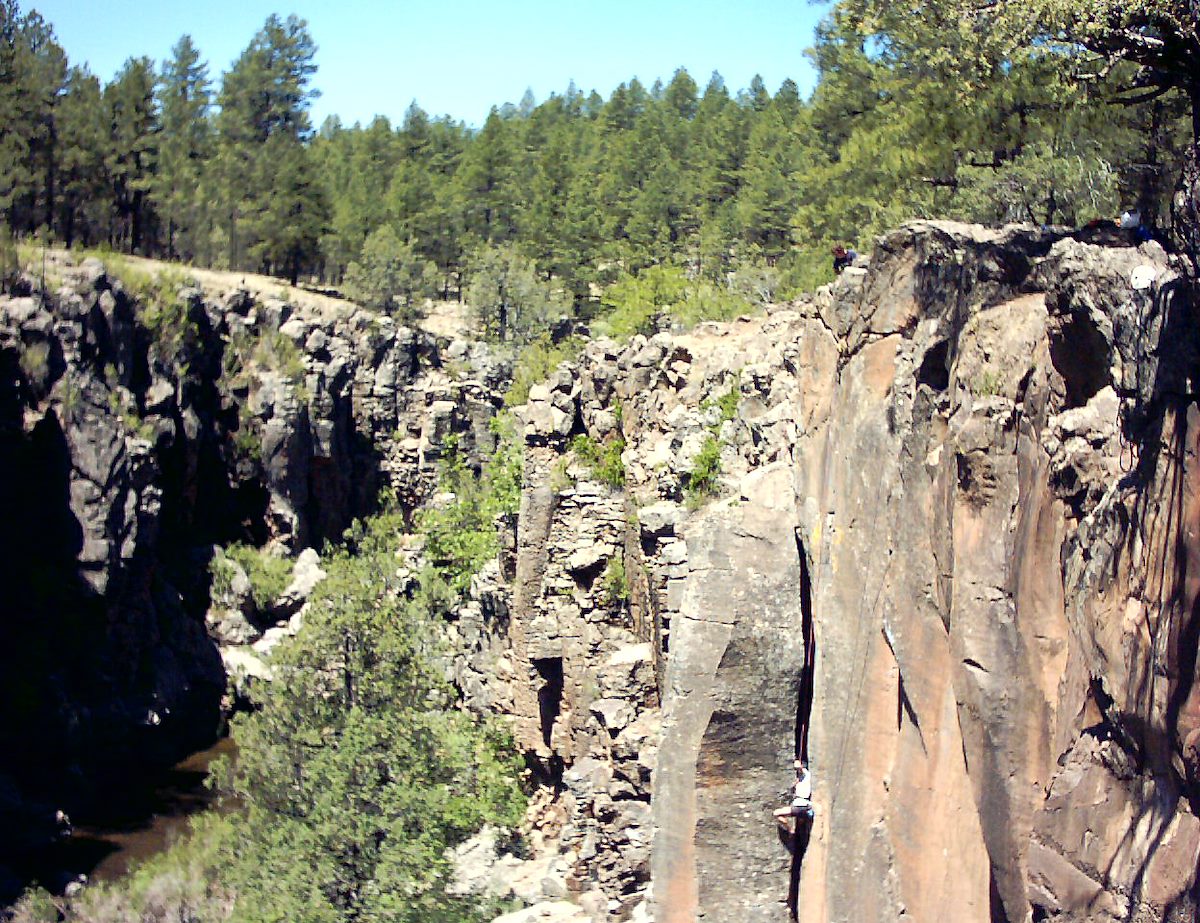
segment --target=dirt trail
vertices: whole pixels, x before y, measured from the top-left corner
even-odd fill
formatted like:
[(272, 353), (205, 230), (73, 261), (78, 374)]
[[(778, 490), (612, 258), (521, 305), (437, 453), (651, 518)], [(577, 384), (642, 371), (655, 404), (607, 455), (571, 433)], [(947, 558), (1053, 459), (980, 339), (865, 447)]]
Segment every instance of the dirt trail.
[[(192, 280), (208, 295), (219, 295), (238, 289), (245, 289), (258, 299), (278, 297), (309, 315), (331, 322), (361, 307), (349, 300), (329, 295), (301, 286), (292, 286), (282, 279), (253, 273), (201, 268), (173, 262), (121, 254), (110, 258), (134, 271), (156, 276), (166, 271), (179, 273)], [(419, 327), (436, 336), (452, 338), (470, 337), (475, 331), (465, 304), (436, 301), (427, 303), (425, 316), (417, 323)], [(47, 249), (45, 253), (47, 274), (53, 274), (77, 265), (86, 257), (63, 249)], [(40, 274), (40, 265), (30, 265), (30, 270)], [(33, 262), (40, 263), (41, 254), (39, 250)], [(108, 257), (100, 256), (101, 261), (109, 261)]]

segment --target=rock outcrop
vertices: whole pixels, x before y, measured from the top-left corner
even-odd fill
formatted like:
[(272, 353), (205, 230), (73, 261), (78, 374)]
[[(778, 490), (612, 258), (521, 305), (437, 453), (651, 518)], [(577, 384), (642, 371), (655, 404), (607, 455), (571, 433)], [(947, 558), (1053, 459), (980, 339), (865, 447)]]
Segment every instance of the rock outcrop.
[[(568, 886), (597, 918), (800, 920), (1188, 920), (1196, 914), (1200, 819), (1196, 493), (1196, 320), (1185, 287), (1159, 247), (1094, 246), (1054, 231), (917, 223), (880, 239), (868, 267), (852, 268), (812, 300), (690, 334), (588, 344), (581, 358), (529, 394), (525, 491), (507, 574), (493, 573), (458, 628), (470, 650), (461, 669), (477, 703), (512, 716), (518, 739), (560, 788), (547, 841), (572, 863)], [(778, 831), (770, 812), (786, 802), (794, 754), (803, 754), (814, 772), (817, 815), (799, 840)], [(588, 443), (622, 450), (624, 482), (611, 487), (588, 467)], [(623, 581), (618, 599), (603, 590), (617, 560)]]
[[(244, 291), (213, 293), (168, 280), (135, 294), (96, 260), (56, 267), (56, 291), (41, 292), (27, 279), (23, 295), (0, 299), (0, 575), (6, 594), (0, 622), (0, 699), (6, 704), (0, 747), (0, 826), (49, 832), (0, 845), (0, 892), (12, 889), (4, 861), (24, 862), (37, 842), (53, 835), (56, 810), (64, 809), (78, 820), (98, 791), (135, 767), (168, 762), (211, 741), (218, 729), (226, 671), (205, 625), (213, 546), (241, 540), (292, 555), (339, 536), (355, 517), (368, 512), (385, 486), (411, 509), (436, 486), (438, 461), (451, 434), (469, 465), (495, 444), (488, 422), (500, 403), (510, 370), (482, 345), (434, 337), (367, 311), (296, 308), (279, 299), (256, 300)], [(209, 620), (212, 636), (230, 646), (277, 640), (322, 575), (311, 550), (300, 556), (291, 585), (260, 614), (223, 599)]]

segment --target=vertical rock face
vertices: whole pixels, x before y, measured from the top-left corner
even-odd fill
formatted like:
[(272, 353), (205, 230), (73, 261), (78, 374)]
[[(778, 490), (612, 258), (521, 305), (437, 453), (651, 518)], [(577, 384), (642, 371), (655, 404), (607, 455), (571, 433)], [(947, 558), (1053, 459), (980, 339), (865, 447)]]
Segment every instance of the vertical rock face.
[[(1187, 767), (1188, 722), (1181, 707), (1196, 683), (1190, 584), (1185, 394), (1180, 377), (1195, 353), (1191, 314), (1155, 250), (1101, 250), (1064, 239), (1050, 247), (1035, 235), (992, 236), (949, 226), (914, 228), (883, 240), (859, 298), (831, 305), (835, 317), (849, 306), (856, 317), (886, 318), (874, 337), (854, 339), (831, 398), (830, 453), (864, 462), (826, 466), (819, 498), (825, 521), (809, 525), (821, 543), (814, 595), (818, 644), (812, 743), (819, 816), (800, 887), (802, 919), (931, 918), (948, 911), (963, 919), (1173, 919), (1195, 911), (1196, 787)], [(1133, 271), (1144, 264), (1157, 279), (1149, 290), (1131, 287)], [(959, 276), (951, 293), (928, 278), (946, 276), (948, 266)]]
[[(1196, 322), (1184, 288), (1158, 246), (1100, 247), (1044, 231), (917, 223), (880, 239), (868, 269), (852, 268), (812, 300), (729, 325), (703, 325), (691, 335), (639, 337), (622, 348), (600, 340), (532, 397), (524, 411), (529, 449), (506, 629), (490, 636), (510, 682), (491, 684), (526, 748), (566, 781), (570, 797), (562, 840), (585, 905), (615, 918), (849, 921), (880, 920), (1185, 920), (1196, 914), (1200, 808), (1196, 495)], [(631, 795), (613, 784), (635, 765), (610, 721), (630, 727), (645, 721), (654, 772), (633, 798), (650, 797), (650, 882), (630, 865), (611, 810)], [(803, 749), (813, 772), (817, 814), (794, 859), (770, 812), (787, 801), (792, 757)], [(636, 641), (651, 651), (657, 693), (628, 696), (621, 709), (597, 692), (610, 652)], [(599, 444), (623, 439), (624, 486), (595, 487), (578, 436)], [(628, 602), (606, 607), (594, 595), (595, 577), (618, 552), (626, 575)], [(715, 449), (720, 455), (719, 496), (703, 497), (697, 468)], [(803, 684), (806, 654), (814, 658), (811, 700)]]

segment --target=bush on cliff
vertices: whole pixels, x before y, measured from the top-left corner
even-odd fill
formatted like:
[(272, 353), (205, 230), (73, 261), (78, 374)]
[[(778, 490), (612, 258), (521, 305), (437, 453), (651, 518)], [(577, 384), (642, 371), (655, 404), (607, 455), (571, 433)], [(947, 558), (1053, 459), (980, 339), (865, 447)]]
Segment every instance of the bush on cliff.
[(529, 342), (522, 350), (516, 360), (510, 385), (505, 394), (505, 405), (509, 407), (519, 406), (527, 401), (530, 388), (535, 384), (546, 381), (562, 362), (576, 359), (581, 351), (584, 342), (581, 338), (573, 336), (556, 343), (547, 333)]
[(690, 280), (680, 267), (650, 266), (636, 275), (624, 275), (611, 285), (601, 298), (608, 311), (596, 324), (599, 332), (621, 339), (638, 334), (653, 334), (660, 318), (668, 318), (671, 324), (688, 329), (703, 321), (731, 320), (741, 314), (752, 312), (755, 305), (743, 295), (702, 279)]
[(714, 497), (718, 492), (721, 469), (721, 442), (718, 437), (710, 433), (707, 437), (693, 460), (692, 466), (685, 488), (685, 493), (689, 506), (693, 508), (698, 507), (707, 499)]
[(214, 557), (209, 566), (212, 581), (211, 594), (214, 598), (228, 593), (236, 570), (229, 565), (231, 561), (242, 569), (249, 580), (254, 604), (261, 611), (270, 606), (286, 589), (292, 578), (293, 561), (287, 557), (245, 544), (238, 543), (229, 546)]
[(497, 516), (516, 512), (520, 501), (522, 469), (522, 445), (511, 416), (504, 414), (493, 418), (492, 426), (497, 438), (496, 450), (485, 463), (478, 478), (467, 466), (454, 441), (449, 439), (440, 479), (441, 490), (453, 496), (448, 503), (422, 511), (418, 518), (419, 530), (426, 536), (426, 557), (444, 576), (455, 593), (464, 593), (473, 574), (498, 553), (499, 545), (495, 522)]
[(579, 460), (588, 468), (595, 479), (613, 488), (623, 487), (625, 483), (625, 469), (622, 457), (626, 444), (620, 436), (611, 436), (600, 443), (590, 436), (580, 434), (572, 440), (571, 449)]

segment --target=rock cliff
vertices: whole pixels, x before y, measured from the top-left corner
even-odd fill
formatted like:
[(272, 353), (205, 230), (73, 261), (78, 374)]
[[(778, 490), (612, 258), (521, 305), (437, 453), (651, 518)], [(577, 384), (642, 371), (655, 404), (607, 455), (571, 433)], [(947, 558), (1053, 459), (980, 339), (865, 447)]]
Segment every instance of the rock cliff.
[[(810, 299), (690, 332), (591, 342), (519, 408), (526, 450), (520, 514), (500, 522), (502, 554), (479, 574), (447, 631), (458, 653), (450, 667), (468, 705), (508, 719), (538, 784), (523, 831), (534, 858), (496, 857), (492, 831), (462, 848), (462, 890), (489, 889), (535, 905), (510, 919), (825, 921), (1178, 921), (1194, 919), (1200, 897), (1200, 552), (1197, 456), (1200, 341), (1188, 287), (1158, 245), (1095, 244), (1057, 231), (920, 222), (879, 239), (871, 256)], [(56, 790), (78, 783), (101, 750), (172, 753), (214, 721), (225, 672), (205, 628), (211, 546), (241, 539), (297, 553), (335, 535), (387, 485), (413, 510), (429, 495), (449, 435), (475, 460), (492, 448), (490, 428), (509, 370), (482, 346), (436, 338), (360, 311), (300, 311), (283, 300), (182, 290), (167, 325), (94, 263), (67, 272), (59, 293), (0, 301), (0, 482), (6, 514), (0, 534), (9, 604), (0, 623), (5, 702), (13, 702), (0, 771), (0, 810), (52, 818)], [(267, 644), (321, 573), (310, 551), (266, 616), (247, 619), (233, 584), (207, 619), (231, 666), (230, 645)], [(795, 833), (778, 829), (771, 811), (787, 803), (797, 754), (813, 769), (816, 818)], [(58, 789), (32, 774), (49, 753), (68, 769)]]
[[(281, 299), (201, 290), (179, 279), (139, 293), (93, 261), (58, 265), (44, 293), (27, 280), (22, 295), (0, 299), (0, 579), (6, 591), (0, 619), (0, 825), (17, 833), (0, 844), (0, 893), (16, 887), (4, 864), (23, 865), (34, 847), (53, 835), (59, 810), (79, 821), (105, 787), (137, 767), (171, 762), (214, 739), (227, 675), (205, 624), (214, 545), (240, 541), (293, 553), (338, 537), (353, 518), (368, 511), (385, 485), (412, 508), (434, 488), (444, 439), (453, 433), (468, 460), (489, 449), (495, 439), (488, 427), (510, 373), (480, 345), (440, 338), (355, 308), (302, 310)], [(290, 617), (320, 574), (311, 551), (299, 558), (295, 579), (262, 624), (208, 619), (217, 640), (255, 641), (273, 621)]]
[[(578, 362), (529, 395), (526, 485), (504, 604), (481, 607), (504, 618), (464, 620), (478, 698), (514, 718), (519, 738), (561, 788), (543, 823), (568, 866), (567, 885), (593, 914), (659, 920), (980, 920), (1192, 920), (1196, 911), (1200, 827), (1196, 463), (1197, 323), (1183, 284), (1158, 246), (1095, 246), (1053, 231), (917, 223), (880, 239), (868, 267), (851, 269), (813, 299), (728, 325), (705, 325), (690, 334), (590, 344)], [(770, 812), (787, 801), (793, 755), (803, 754), (815, 774), (816, 818), (799, 839), (777, 831)], [(596, 473), (594, 444), (623, 450), (624, 480), (611, 487)]]

